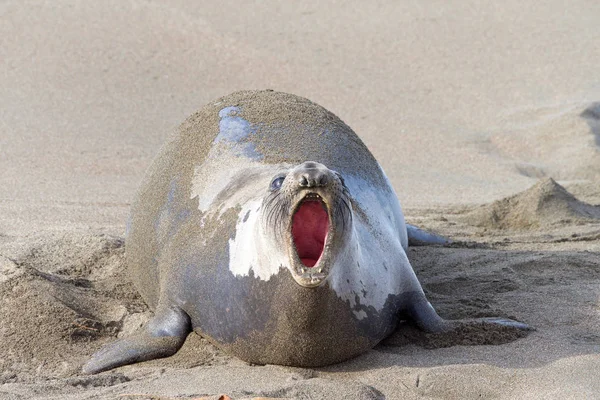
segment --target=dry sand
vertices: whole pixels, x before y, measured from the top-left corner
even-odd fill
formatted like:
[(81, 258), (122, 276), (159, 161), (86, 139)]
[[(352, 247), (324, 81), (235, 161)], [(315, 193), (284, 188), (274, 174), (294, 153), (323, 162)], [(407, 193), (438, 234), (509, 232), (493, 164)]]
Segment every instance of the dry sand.
[[(600, 3), (593, 1), (500, 2), (458, 1), (416, 2), (307, 1), (291, 3), (162, 1), (7, 1), (0, 2), (0, 381), (0, 399), (189, 398), (227, 394), (234, 399), (264, 396), (278, 398), (455, 399), (600, 398), (600, 45)], [(178, 355), (91, 376), (79, 375), (81, 364), (101, 345), (140, 326), (150, 315), (125, 275), (122, 239), (129, 203), (146, 167), (170, 131), (199, 106), (230, 91), (268, 87), (305, 96), (335, 112), (364, 139), (391, 178), (410, 222), (456, 239), (452, 246), (410, 248), (409, 257), (434, 306), (447, 318), (506, 316), (526, 322), (538, 329), (523, 339), (474, 329), (454, 338), (425, 335), (405, 325), (387, 341), (352, 361), (316, 370), (246, 365), (192, 334)]]

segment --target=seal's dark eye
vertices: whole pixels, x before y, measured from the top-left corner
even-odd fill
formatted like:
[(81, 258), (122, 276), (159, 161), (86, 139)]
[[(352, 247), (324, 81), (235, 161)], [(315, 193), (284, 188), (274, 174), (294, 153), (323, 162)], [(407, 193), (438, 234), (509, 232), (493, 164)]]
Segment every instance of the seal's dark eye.
[(270, 189), (273, 191), (278, 190), (281, 188), (282, 184), (285, 179), (285, 177), (278, 177), (272, 181)]

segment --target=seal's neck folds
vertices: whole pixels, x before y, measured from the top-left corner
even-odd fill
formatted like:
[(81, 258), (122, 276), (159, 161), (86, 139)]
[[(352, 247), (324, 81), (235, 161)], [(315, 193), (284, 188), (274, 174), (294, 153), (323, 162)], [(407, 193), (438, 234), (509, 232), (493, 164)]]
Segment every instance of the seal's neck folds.
[(315, 196), (308, 195), (301, 203), (294, 214), (292, 220), (292, 235), (295, 248), (298, 256), (304, 266), (311, 268), (315, 266), (322, 256), (329, 228), (329, 216), (325, 205), (319, 196)]

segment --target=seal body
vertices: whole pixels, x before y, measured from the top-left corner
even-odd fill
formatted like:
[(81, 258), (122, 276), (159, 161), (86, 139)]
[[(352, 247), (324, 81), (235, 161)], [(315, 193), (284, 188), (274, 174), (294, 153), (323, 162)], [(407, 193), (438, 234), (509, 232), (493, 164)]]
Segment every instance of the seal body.
[(312, 102), (293, 95), (271, 91), (236, 92), (205, 106), (181, 125), (150, 168), (133, 204), (126, 241), (126, 258), (134, 284), (156, 316), (135, 336), (116, 342), (97, 353), (83, 370), (94, 372), (137, 361), (169, 355), (175, 352), (192, 329), (228, 352), (250, 363), (268, 363), (308, 367), (321, 366), (346, 360), (368, 350), (392, 332), (400, 319), (413, 319), (422, 328), (430, 331), (443, 330), (444, 322), (428, 303), (406, 255), (407, 230), (396, 194), (379, 164), (356, 134), (335, 115)]

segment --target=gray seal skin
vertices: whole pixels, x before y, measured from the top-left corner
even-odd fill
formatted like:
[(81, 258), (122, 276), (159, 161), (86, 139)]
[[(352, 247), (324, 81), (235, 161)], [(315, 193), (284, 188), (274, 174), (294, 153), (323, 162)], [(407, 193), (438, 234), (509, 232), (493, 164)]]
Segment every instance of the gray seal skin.
[[(103, 347), (84, 367), (84, 373), (94, 373), (131, 363), (172, 355), (181, 347), (190, 331), (195, 331), (229, 353), (251, 363), (314, 367), (345, 361), (366, 351), (393, 332), (400, 320), (412, 320), (424, 331), (437, 332), (455, 329), (464, 321), (444, 321), (429, 304), (406, 256), (409, 237), (397, 196), (379, 164), (355, 133), (335, 115), (304, 98), (268, 90), (236, 92), (205, 106), (182, 124), (150, 167), (133, 204), (126, 241), (126, 257), (132, 280), (155, 316), (135, 334)], [(416, 242), (440, 243), (444, 240), (409, 226)], [(481, 323), (508, 325), (527, 330), (527, 325), (511, 320), (482, 318)]]

